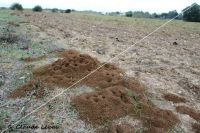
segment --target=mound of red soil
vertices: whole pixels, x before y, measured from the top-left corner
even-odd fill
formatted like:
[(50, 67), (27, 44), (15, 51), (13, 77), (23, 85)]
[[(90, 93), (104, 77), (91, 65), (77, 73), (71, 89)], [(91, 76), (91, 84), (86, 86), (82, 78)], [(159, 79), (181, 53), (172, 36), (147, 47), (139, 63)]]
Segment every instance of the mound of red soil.
[(74, 98), (72, 102), (76, 105), (75, 106), (79, 112), (81, 119), (82, 119), (90, 123), (96, 124), (100, 124), (119, 118), (128, 114), (132, 114), (133, 115), (137, 118), (142, 120), (143, 121), (145, 126), (149, 128), (149, 132), (156, 133), (162, 132), (166, 132), (169, 128), (174, 126), (175, 125), (180, 121), (178, 119), (171, 111), (167, 110), (163, 110), (152, 106), (147, 104), (147, 103), (142, 101), (142, 99), (134, 100), (136, 99), (133, 100), (134, 97), (128, 96), (128, 91), (125, 87), (121, 86), (113, 86), (115, 87), (110, 87), (100, 91), (87, 94), (83, 94)]
[(126, 115), (134, 110), (134, 106), (131, 101), (130, 97), (128, 97), (126, 88), (122, 86), (113, 86), (115, 87), (110, 87), (98, 92), (95, 92), (87, 94), (83, 94), (73, 99), (73, 101), (75, 104), (75, 106), (79, 112), (81, 119), (83, 119), (89, 122), (97, 124), (101, 124), (106, 122), (109, 120), (113, 120), (122, 116)]
[(200, 124), (196, 123), (195, 123), (191, 125), (193, 126), (192, 127), (195, 133), (200, 133)]
[(12, 98), (17, 98), (24, 97), (26, 96), (34, 90), (35, 92), (34, 91), (32, 95), (36, 96), (37, 98), (41, 98), (44, 94), (44, 85), (41, 81), (37, 80), (32, 80), (30, 81), (26, 84), (19, 88), (13, 91), (9, 97)]
[(200, 121), (200, 113), (196, 112), (194, 109), (184, 106), (177, 106), (176, 109), (176, 111), (182, 114), (186, 114), (189, 115), (189, 116), (197, 121)]
[(165, 95), (164, 93), (163, 98), (169, 101), (172, 101), (174, 103), (185, 103), (187, 100), (185, 98), (177, 96), (177, 95), (169, 93), (166, 94)]
[(172, 111), (160, 109), (160, 108), (144, 105), (143, 106), (142, 112), (140, 117), (143, 121), (146, 126), (149, 127), (149, 132), (154, 133), (166, 132), (172, 127), (176, 125), (176, 123), (178, 123), (180, 122), (176, 115), (173, 114)]
[[(90, 56), (85, 54), (81, 54), (76, 51), (71, 50), (66, 52), (60, 52), (59, 56), (63, 58), (58, 60), (50, 64), (45, 66), (38, 69), (33, 72), (34, 80), (28, 83), (20, 88), (15, 90), (11, 95), (12, 98), (20, 97), (24, 97), (28, 93), (32, 91), (36, 91), (35, 95), (38, 97), (42, 97), (44, 93), (44, 88), (40, 85), (38, 85), (38, 80), (50, 86), (68, 87), (72, 85), (79, 80), (85, 78), (76, 85), (84, 85), (92, 87), (97, 88), (96, 92), (85, 94), (75, 97), (72, 101), (79, 113), (81, 118), (82, 119), (93, 124), (101, 124), (129, 114), (133, 115), (139, 119), (141, 119), (148, 128), (155, 132), (162, 131), (166, 131), (172, 126), (179, 122), (178, 121), (177, 117), (170, 111), (158, 109), (151, 104), (145, 94), (144, 86), (141, 85), (135, 78), (125, 77), (124, 72), (119, 68), (111, 64), (107, 64), (100, 68), (94, 73), (87, 75), (97, 68), (102, 65), (98, 60)], [(116, 128), (116, 131), (121, 129)]]
[(94, 70), (98, 68), (101, 64), (98, 60), (89, 56), (90, 55), (80, 54), (75, 51), (71, 51), (67, 52), (63, 52), (59, 55), (62, 55), (63, 59), (60, 59), (50, 65), (48, 65), (35, 71), (34, 72), (34, 77), (39, 78), (45, 82), (49, 84), (55, 85), (57, 86), (68, 87), (73, 84), (77, 81), (85, 77), (85, 79), (81, 82), (78, 84), (82, 84), (93, 87), (98, 87), (103, 88), (112, 86), (122, 84), (123, 80), (123, 75), (122, 70), (121, 70), (113, 65), (109, 64), (106, 65), (96, 71), (95, 74), (92, 74), (86, 77), (85, 76), (92, 72)]

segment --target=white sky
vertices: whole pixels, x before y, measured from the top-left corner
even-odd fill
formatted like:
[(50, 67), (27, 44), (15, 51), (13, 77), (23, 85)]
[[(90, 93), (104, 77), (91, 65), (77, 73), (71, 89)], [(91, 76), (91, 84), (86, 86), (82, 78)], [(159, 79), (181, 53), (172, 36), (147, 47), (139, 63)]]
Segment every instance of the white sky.
[(36, 5), (40, 5), (44, 8), (55, 8), (66, 9), (85, 10), (90, 10), (106, 12), (117, 11), (125, 12), (130, 10), (135, 11), (149, 11), (150, 13), (157, 12), (157, 13), (166, 12), (173, 10), (178, 10), (176, 11), (181, 12), (181, 10), (195, 2), (199, 4), (200, 4), (200, 0), (0, 0), (0, 7), (9, 7), (12, 3), (17, 2), (22, 4), (24, 8), (31, 8)]

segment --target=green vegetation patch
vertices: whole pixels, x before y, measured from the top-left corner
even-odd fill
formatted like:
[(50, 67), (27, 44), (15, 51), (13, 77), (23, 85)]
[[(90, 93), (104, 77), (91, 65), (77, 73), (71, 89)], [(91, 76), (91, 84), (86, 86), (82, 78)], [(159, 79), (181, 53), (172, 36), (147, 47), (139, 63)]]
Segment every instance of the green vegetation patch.
[(3, 26), (1, 25), (3, 21), (4, 23), (7, 22), (12, 21), (19, 22), (23, 19), (21, 17), (17, 16), (15, 16), (11, 15), (12, 11), (10, 10), (4, 9), (0, 9), (0, 26)]

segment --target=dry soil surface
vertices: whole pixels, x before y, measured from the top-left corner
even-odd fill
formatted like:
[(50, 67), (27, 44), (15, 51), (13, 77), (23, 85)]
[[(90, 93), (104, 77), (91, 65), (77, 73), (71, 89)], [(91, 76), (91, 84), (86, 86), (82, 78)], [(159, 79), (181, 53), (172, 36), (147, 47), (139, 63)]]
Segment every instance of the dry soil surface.
[[(177, 106), (186, 106), (191, 108), (197, 112), (200, 111), (200, 24), (196, 23), (188, 23), (175, 20), (159, 30), (144, 40), (136, 44), (135, 43), (151, 32), (156, 28), (166, 22), (165, 20), (160, 20), (140, 19), (121, 17), (113, 17), (79, 13), (64, 14), (58, 13), (37, 13), (25, 12), (20, 14), (22, 16), (32, 25), (38, 28), (40, 32), (52, 38), (57, 42), (57, 46), (61, 48), (77, 50), (97, 58), (102, 62), (105, 62), (114, 57), (127, 48), (131, 46), (133, 47), (113, 60), (109, 63), (113, 63), (123, 69), (128, 76), (135, 77), (145, 86), (148, 95), (153, 103), (158, 107), (164, 109), (168, 109), (175, 113), (181, 121), (180, 127), (186, 132), (193, 132), (192, 125), (195, 121), (198, 123), (199, 121), (192, 118), (186, 113), (179, 113), (175, 110)], [(164, 98), (167, 93), (168, 98)]]

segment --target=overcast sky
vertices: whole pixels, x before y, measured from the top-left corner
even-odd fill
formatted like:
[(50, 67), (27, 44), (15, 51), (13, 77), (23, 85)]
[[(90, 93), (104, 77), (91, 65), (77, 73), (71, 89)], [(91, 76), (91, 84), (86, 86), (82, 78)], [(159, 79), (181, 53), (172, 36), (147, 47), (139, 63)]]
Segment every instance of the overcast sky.
[(149, 11), (150, 13), (157, 12), (157, 13), (166, 12), (173, 10), (177, 10), (179, 12), (187, 6), (188, 6), (195, 2), (199, 4), (200, 4), (200, 0), (0, 0), (0, 7), (9, 7), (12, 3), (17, 2), (22, 4), (24, 8), (31, 8), (36, 5), (40, 5), (44, 8), (52, 8), (69, 9), (67, 8), (78, 10), (90, 10), (106, 12), (117, 11), (125, 12), (130, 10), (135, 11)]

